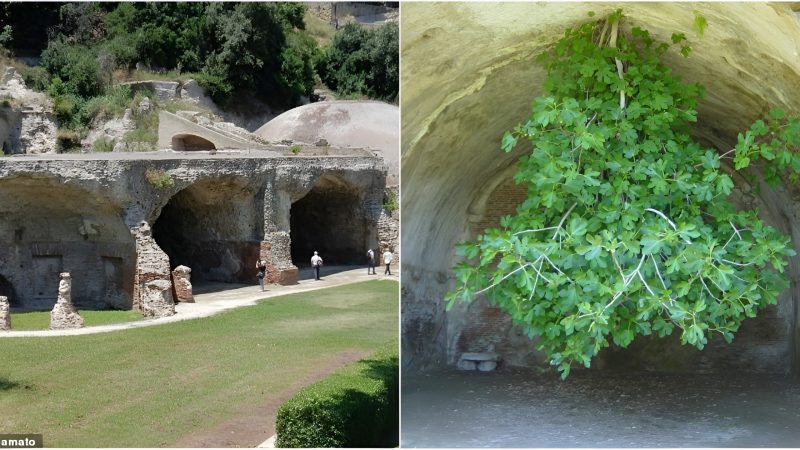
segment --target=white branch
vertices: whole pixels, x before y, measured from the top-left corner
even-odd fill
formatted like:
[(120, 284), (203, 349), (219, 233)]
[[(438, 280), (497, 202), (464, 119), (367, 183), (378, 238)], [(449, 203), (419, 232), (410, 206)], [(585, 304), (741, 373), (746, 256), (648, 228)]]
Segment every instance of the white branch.
[(651, 253), (651, 258), (653, 262), (656, 272), (657, 275), (660, 280), (662, 285), (666, 291), (667, 287), (663, 278), (661, 274), (657, 263), (655, 259)]
[(489, 290), (490, 289), (496, 286), (512, 275), (520, 271), (520, 270), (524, 270), (525, 267), (531, 265), (531, 263), (526, 263), (525, 265), (521, 265), (520, 268), (516, 269), (513, 271), (509, 273), (498, 281), (487, 287), (481, 290), (476, 292), (474, 295), (478, 295)]
[[(647, 208), (644, 210), (651, 212), (652, 212), (658, 215), (668, 222), (668, 223), (673, 229), (673, 230), (677, 232), (677, 228), (674, 222), (671, 220), (663, 213), (662, 212), (652, 208)], [(687, 244), (691, 245), (691, 243), (687, 238), (683, 241), (687, 243)]]
[(651, 295), (655, 296), (655, 294), (649, 286), (647, 282), (645, 280), (641, 272), (637, 271), (639, 279), (640, 279), (648, 291)]
[(704, 287), (711, 297), (718, 301), (720, 300), (715, 296), (714, 295), (708, 287), (703, 278), (701, 274), (699, 277), (699, 278)]
[(551, 229), (555, 229), (558, 227), (548, 227), (544, 228), (534, 229), (525, 230), (518, 232), (515, 233), (511, 236), (516, 236), (520, 234), (527, 233), (537, 232), (551, 230)]
[(573, 204), (564, 215), (556, 228), (556, 231), (551, 239), (555, 239), (564, 222), (569, 215), (572, 211), (577, 205), (577, 203), (573, 203)]

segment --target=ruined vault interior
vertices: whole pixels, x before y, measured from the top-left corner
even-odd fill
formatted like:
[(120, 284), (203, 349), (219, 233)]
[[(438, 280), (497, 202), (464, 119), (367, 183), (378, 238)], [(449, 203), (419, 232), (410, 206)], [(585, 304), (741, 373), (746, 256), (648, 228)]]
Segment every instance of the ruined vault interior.
[[(564, 29), (590, 21), (589, 10), (599, 18), (623, 6), (627, 27), (639, 25), (663, 42), (674, 32), (685, 32), (693, 51), (687, 59), (676, 53), (667, 54), (665, 63), (688, 82), (700, 82), (706, 89), (694, 133), (698, 142), (722, 152), (734, 147), (739, 132), (777, 105), (792, 115), (800, 112), (795, 100), (800, 92), (800, 22), (790, 4), (745, 4), (591, 3), (501, 4), (489, 6), (478, 4), (451, 3), (430, 5), (409, 4), (404, 11), (402, 54), (403, 78), (402, 193), (404, 259), (403, 314), (403, 367), (414, 370), (454, 364), (460, 352), (497, 348), (508, 366), (531, 367), (543, 364), (529, 340), (511, 326), (510, 321), (484, 301), (458, 305), (446, 313), (442, 299), (453, 284), (450, 268), (457, 261), (453, 245), (473, 237), (484, 228), (515, 209), (522, 188), (508, 183), (516, 158), (531, 148), (521, 148), (509, 155), (498, 150), (502, 133), (528, 118), (532, 99), (540, 93), (545, 73), (534, 58), (562, 37)], [(758, 318), (746, 322), (732, 346), (716, 340), (703, 353), (680, 346), (673, 340), (641, 340), (626, 350), (611, 349), (596, 360), (599, 367), (699, 372), (735, 369), (782, 373), (798, 370), (796, 281), (800, 275), (795, 257), (788, 272), (794, 287), (783, 294), (777, 306), (764, 310)], [(758, 207), (764, 220), (798, 241), (796, 192), (788, 185), (772, 189), (764, 185), (757, 196), (742, 178), (736, 178), (738, 191), (731, 200), (744, 207)], [(692, 30), (696, 12), (709, 22), (703, 36)]]

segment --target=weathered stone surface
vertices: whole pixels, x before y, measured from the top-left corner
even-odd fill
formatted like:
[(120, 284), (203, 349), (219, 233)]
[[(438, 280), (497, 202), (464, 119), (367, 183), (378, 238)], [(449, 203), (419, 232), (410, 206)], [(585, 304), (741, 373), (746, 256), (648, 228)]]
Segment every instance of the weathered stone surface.
[(189, 303), (193, 303), (195, 302), (192, 291), (192, 285), (190, 280), (191, 276), (191, 268), (183, 265), (178, 265), (172, 272), (172, 278), (176, 302)]
[(486, 372), (495, 370), (497, 366), (497, 362), (493, 361), (480, 361), (477, 368), (479, 371)]
[[(404, 6), (402, 26), (402, 72), (411, 75), (402, 79), (403, 240), (402, 340), (405, 369), (424, 369), (440, 364), (457, 365), (459, 350), (481, 348), (476, 342), (501, 341), (504, 364), (531, 366), (547, 363), (533, 351), (535, 344), (511, 331), (510, 320), (497, 320), (489, 326), (484, 320), (492, 305), (480, 300), (468, 308), (457, 305), (445, 313), (441, 299), (454, 284), (450, 269), (456, 261), (454, 244), (473, 237), (472, 224), (484, 221), (494, 208), (485, 198), (513, 174), (516, 159), (530, 147), (506, 155), (498, 150), (499, 137), (529, 116), (531, 99), (540, 94), (545, 72), (534, 56), (552, 47), (566, 29), (586, 22), (589, 9), (601, 18), (620, 6), (614, 3), (576, 3), (436, 4), (410, 3)], [(686, 81), (704, 83), (707, 96), (701, 101), (694, 135), (700, 142), (724, 152), (734, 147), (738, 134), (775, 105), (794, 115), (800, 112), (796, 99), (800, 75), (798, 19), (787, 4), (723, 3), (631, 3), (624, 6), (627, 24), (649, 29), (654, 36), (668, 43), (672, 32), (691, 34), (695, 13), (710, 19), (704, 37), (691, 40), (692, 53), (687, 59), (673, 52), (664, 56), (666, 64)], [(767, 308), (758, 318), (746, 320), (732, 345), (713, 339), (702, 353), (678, 344), (678, 335), (668, 339), (637, 339), (629, 350), (609, 349), (597, 359), (610, 367), (641, 366), (654, 370), (710, 371), (739, 369), (783, 373), (800, 363), (800, 341), (794, 292), (786, 291), (776, 307)], [(796, 187), (763, 190), (755, 197), (767, 222), (798, 239), (800, 228)], [(796, 291), (800, 272), (797, 256), (790, 263), (789, 277)], [(747, 186), (746, 180), (736, 180), (737, 186)]]
[[(171, 280), (171, 268), (181, 264), (192, 268), (191, 284), (207, 281), (257, 283), (253, 267), (265, 241), (270, 265), (268, 283), (296, 283), (298, 272), (292, 258), (292, 239), (302, 237), (306, 223), (291, 223), (292, 205), (311, 194), (315, 187), (341, 185), (346, 197), (334, 197), (345, 211), (338, 220), (364, 224), (358, 234), (347, 239), (357, 251), (357, 264), (363, 264), (364, 250), (377, 242), (376, 230), (384, 195), (385, 165), (375, 157), (302, 158), (218, 157), (176, 156), (160, 152), (147, 154), (110, 153), (102, 154), (66, 154), (53, 158), (0, 158), (0, 272), (8, 282), (7, 292), (13, 290), (20, 307), (50, 309), (54, 303), (58, 273), (69, 267), (75, 280), (72, 293), (77, 308), (98, 308), (143, 309), (140, 291), (149, 280)], [(173, 184), (156, 185), (144, 174), (155, 174)], [(152, 231), (138, 234), (141, 222), (147, 222)], [(335, 257), (336, 249), (326, 249), (323, 255)], [(304, 255), (298, 263), (307, 264), (308, 256)], [(329, 227), (339, 229), (338, 222)]]
[(146, 90), (153, 91), (158, 99), (162, 101), (172, 100), (173, 99), (178, 98), (179, 94), (178, 90), (180, 83), (171, 81), (145, 80), (147, 81), (134, 81), (122, 83), (120, 84), (130, 86), (132, 91), (135, 92), (142, 90)]
[(58, 290), (58, 299), (51, 313), (50, 320), (50, 330), (81, 328), (84, 324), (84, 320), (75, 309), (72, 303), (72, 297), (71, 293), (72, 285), (72, 280), (69, 273), (65, 272), (60, 274), (60, 280)]
[(457, 364), (457, 369), (462, 370), (466, 370), (471, 371), (476, 370), (478, 364), (474, 361), (468, 360), (460, 360)]
[[(171, 149), (177, 151), (236, 149), (260, 149), (267, 151), (264, 145), (254, 139), (245, 129), (243, 133), (231, 132), (230, 127), (217, 127), (202, 115), (197, 115), (194, 121), (166, 111), (160, 111), (159, 116), (159, 129), (158, 148), (163, 149)], [(201, 123), (201, 119), (204, 119), (209, 122)]]
[(399, 131), (397, 125), (399, 121), (399, 110), (397, 106), (379, 102), (351, 101), (329, 101), (305, 105), (289, 110), (268, 122), (253, 133), (270, 142), (278, 142), (283, 140), (311, 144), (323, 139), (331, 146), (340, 147), (358, 147), (372, 149), (378, 157), (383, 158), (388, 168), (387, 185), (396, 186), (399, 182)]
[(133, 303), (134, 309), (138, 309), (145, 317), (160, 317), (174, 315), (175, 311), (171, 290), (172, 286), (170, 280), (171, 276), (169, 258), (161, 249), (153, 239), (150, 226), (147, 222), (143, 222), (132, 230), (136, 241), (137, 266), (134, 281), (134, 288)]
[(0, 296), (0, 331), (6, 331), (11, 330), (10, 315), (10, 307), (8, 299), (6, 296)]
[(152, 317), (156, 318), (170, 316), (175, 314), (174, 304), (171, 290), (172, 286), (169, 280), (157, 279), (146, 282), (142, 288), (141, 303), (141, 312), (146, 317)]
[(55, 153), (57, 149), (56, 140), (56, 125), (52, 115), (52, 101), (44, 94), (36, 92), (27, 88), (23, 79), (13, 67), (6, 67), (0, 85), (0, 98), (10, 99), (0, 111), (0, 140), (5, 154), (30, 154)]

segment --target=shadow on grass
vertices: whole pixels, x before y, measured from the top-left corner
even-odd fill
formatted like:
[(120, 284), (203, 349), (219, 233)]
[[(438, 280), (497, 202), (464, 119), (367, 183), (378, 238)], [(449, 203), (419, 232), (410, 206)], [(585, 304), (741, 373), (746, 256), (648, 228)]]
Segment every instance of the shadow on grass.
[(0, 391), (6, 391), (19, 387), (19, 383), (10, 380), (4, 377), (0, 377)]

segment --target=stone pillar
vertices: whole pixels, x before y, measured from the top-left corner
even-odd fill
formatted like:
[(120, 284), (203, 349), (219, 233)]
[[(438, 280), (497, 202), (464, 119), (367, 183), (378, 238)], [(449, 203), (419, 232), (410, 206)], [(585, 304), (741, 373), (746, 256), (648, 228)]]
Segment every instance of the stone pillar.
[(11, 329), (10, 318), (10, 308), (8, 298), (5, 296), (0, 296), (0, 331), (7, 331)]
[(141, 290), (141, 311), (144, 316), (156, 318), (170, 316), (175, 314), (175, 309), (172, 294), (172, 285), (170, 281), (161, 279), (155, 279), (145, 283)]
[(267, 273), (266, 282), (273, 284), (289, 285), (298, 283), (299, 273), (298, 268), (292, 264), (291, 259), (289, 234), (284, 232), (274, 232), (267, 235), (260, 245), (260, 259), (266, 260), (267, 266)]
[(58, 294), (58, 299), (51, 313), (50, 324), (50, 330), (82, 328), (84, 324), (83, 318), (78, 314), (73, 305), (71, 299), (71, 275), (67, 272), (59, 274), (61, 279), (59, 283)]
[[(174, 315), (175, 311), (172, 293), (171, 273), (168, 256), (163, 252), (152, 237), (149, 224), (142, 222), (139, 226), (132, 229), (136, 244), (136, 269), (135, 273), (133, 307), (138, 310), (146, 317), (161, 317)], [(155, 281), (160, 283), (150, 284)]]
[(180, 265), (172, 271), (172, 278), (175, 297), (175, 302), (191, 303), (195, 302), (192, 291), (192, 285), (190, 281), (191, 273), (191, 268), (183, 265)]

